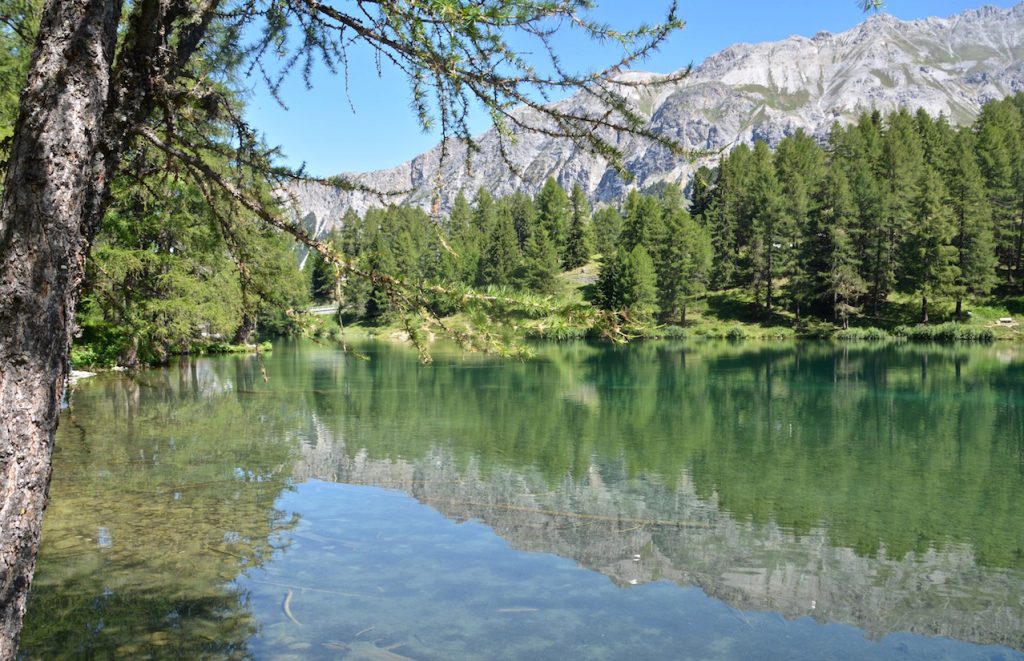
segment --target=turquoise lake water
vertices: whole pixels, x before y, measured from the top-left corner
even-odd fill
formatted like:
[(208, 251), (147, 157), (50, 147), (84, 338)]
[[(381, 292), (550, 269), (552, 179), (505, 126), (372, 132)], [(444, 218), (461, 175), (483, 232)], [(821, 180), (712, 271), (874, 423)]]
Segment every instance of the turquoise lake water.
[(620, 348), (580, 343), (538, 346), (536, 361), (504, 362), (439, 347), (430, 366), (407, 349), (382, 342), (358, 347), (370, 360), (309, 343), (281, 343), (266, 357), (199, 358), (135, 376), (103, 375), (78, 383), (61, 420), (44, 538), (21, 646), (25, 658), (490, 659), (1024, 659), (1024, 352), (1012, 347), (959, 347), (646, 343)]

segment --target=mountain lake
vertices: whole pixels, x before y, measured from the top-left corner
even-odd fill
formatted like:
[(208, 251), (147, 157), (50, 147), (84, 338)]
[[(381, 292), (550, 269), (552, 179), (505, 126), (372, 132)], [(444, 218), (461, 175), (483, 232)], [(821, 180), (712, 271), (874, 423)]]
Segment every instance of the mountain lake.
[(305, 342), (282, 342), (267, 356), (195, 358), (135, 375), (103, 374), (76, 384), (60, 421), (44, 535), (21, 645), (23, 658), (492, 659), (1024, 659), (1024, 349), (1011, 346), (949, 346), (664, 342), (615, 347), (588, 343), (538, 344), (534, 361), (502, 361), (438, 345), (428, 366), (410, 349), (383, 342), (360, 344), (351, 352)]

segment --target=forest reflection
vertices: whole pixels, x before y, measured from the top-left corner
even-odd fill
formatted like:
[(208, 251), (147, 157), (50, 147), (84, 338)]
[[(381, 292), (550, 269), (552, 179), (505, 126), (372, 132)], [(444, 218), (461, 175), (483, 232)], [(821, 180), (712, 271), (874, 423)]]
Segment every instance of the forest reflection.
[(623, 586), (665, 579), (694, 586), (736, 607), (854, 624), (876, 637), (897, 629), (1024, 648), (1024, 522), (1015, 508), (1024, 500), (1024, 357), (1008, 347), (963, 347), (645, 343), (619, 348), (579, 343), (538, 346), (537, 360), (510, 363), (439, 347), (429, 367), (406, 348), (378, 343), (359, 347), (371, 360), (358, 360), (331, 347), (283, 343), (267, 358), (198, 359), (128, 378), (108, 374), (78, 385), (60, 426), (50, 509), (22, 649), (31, 658), (59, 653), (149, 655), (172, 648), (187, 656), (243, 656), (259, 627), (237, 578), (287, 552), (289, 531), (299, 520), (276, 504), (289, 485), (311, 478), (400, 489), (455, 520), (479, 519), (519, 549), (555, 553), (601, 573)]

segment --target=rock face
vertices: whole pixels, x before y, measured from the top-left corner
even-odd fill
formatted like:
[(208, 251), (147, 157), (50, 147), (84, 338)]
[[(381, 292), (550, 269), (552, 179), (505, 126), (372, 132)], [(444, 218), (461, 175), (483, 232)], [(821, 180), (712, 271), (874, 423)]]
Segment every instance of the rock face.
[[(672, 138), (696, 154), (713, 154), (682, 160), (657, 145), (628, 135), (616, 139), (635, 178), (627, 184), (600, 158), (580, 151), (567, 141), (534, 134), (521, 134), (507, 152), (516, 173), (500, 158), (498, 137), (493, 130), (477, 139), (481, 150), (466, 171), (463, 144), (454, 144), (442, 165), (439, 146), (396, 168), (346, 176), (379, 191), (402, 191), (383, 200), (373, 195), (306, 183), (291, 189), (298, 217), (317, 234), (336, 226), (348, 207), (360, 213), (377, 204), (404, 203), (445, 210), (460, 190), (469, 193), (483, 186), (499, 197), (519, 190), (534, 194), (549, 175), (567, 188), (578, 182), (594, 201), (616, 200), (630, 186), (642, 189), (667, 181), (685, 184), (696, 167), (717, 160), (713, 153), (760, 139), (773, 145), (798, 129), (823, 139), (834, 122), (849, 122), (865, 111), (923, 108), (933, 115), (944, 114), (954, 123), (970, 122), (985, 102), (1024, 90), (1024, 3), (1007, 10), (987, 6), (945, 19), (931, 18), (906, 22), (885, 14), (873, 16), (852, 30), (840, 34), (820, 33), (811, 38), (795, 36), (779, 42), (735, 45), (710, 57), (683, 81), (647, 88), (624, 88), (624, 93), (648, 120), (648, 128)], [(587, 111), (593, 99), (579, 94), (559, 103), (566, 108)], [(623, 79), (656, 81), (666, 76), (629, 71)]]

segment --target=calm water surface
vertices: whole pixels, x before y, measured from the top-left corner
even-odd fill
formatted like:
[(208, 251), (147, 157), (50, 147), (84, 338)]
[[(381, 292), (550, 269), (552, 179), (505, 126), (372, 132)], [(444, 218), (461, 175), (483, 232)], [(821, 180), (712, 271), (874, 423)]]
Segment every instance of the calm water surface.
[(93, 657), (439, 659), (469, 658), (848, 659), (1024, 659), (1024, 353), (1008, 347), (942, 348), (811, 345), (645, 344), (618, 349), (582, 344), (540, 346), (538, 361), (501, 362), (439, 349), (430, 367), (405, 348), (379, 344), (361, 347), (370, 361), (311, 344), (281, 344), (262, 366), (254, 357), (201, 359), (129, 378), (105, 374), (77, 385), (59, 428), (50, 506), (21, 651), (26, 658)]

